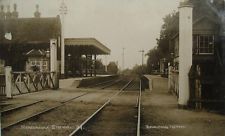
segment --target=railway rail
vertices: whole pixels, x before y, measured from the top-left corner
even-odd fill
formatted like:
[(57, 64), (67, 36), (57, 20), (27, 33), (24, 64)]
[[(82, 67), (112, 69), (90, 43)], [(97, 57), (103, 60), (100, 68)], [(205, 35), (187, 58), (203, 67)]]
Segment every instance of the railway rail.
[[(112, 99), (117, 99), (119, 95), (129, 91), (132, 88), (134, 88), (138, 86), (136, 80), (128, 78), (130, 80), (122, 78), (120, 79), (108, 81), (105, 81), (105, 83), (99, 83), (100, 87), (103, 86), (101, 89), (104, 87), (110, 90), (110, 94), (106, 97), (104, 97), (104, 100), (100, 102), (103, 105), (96, 105), (96, 109), (93, 110), (86, 115), (91, 115), (89, 116), (83, 116), (78, 127), (77, 126), (74, 130), (70, 130), (66, 133), (70, 135), (70, 136), (75, 135), (79, 132), (82, 132), (83, 128), (89, 124), (91, 120), (93, 120), (104, 109), (110, 105), (109, 107), (111, 107), (112, 100), (115, 101)], [(34, 119), (32, 118), (35, 118), (45, 114), (58, 108), (76, 99), (91, 93), (92, 92), (89, 92), (82, 94), (67, 100), (62, 101), (57, 104), (53, 106), (48, 106), (49, 108), (42, 109), (37, 112), (27, 116), (20, 119), (17, 118), (17, 120), (2, 126), (1, 130), (7, 130), (12, 127), (24, 122), (28, 123)], [(136, 128), (132, 126), (132, 128), (136, 129), (137, 135), (138, 136), (140, 136), (140, 130), (141, 103), (141, 80), (139, 84), (140, 88), (138, 93), (137, 98), (137, 100), (135, 95), (135, 102), (136, 106), (132, 106), (136, 108), (131, 110), (134, 111), (135, 115), (133, 119), (134, 120), (136, 120)], [(35, 101), (37, 102), (30, 103), (20, 106), (2, 111), (1, 112), (7, 116), (7, 112), (9, 115), (15, 111), (19, 110), (19, 112), (21, 112), (23, 108), (27, 107), (30, 109), (32, 108), (28, 106), (31, 106), (43, 102), (45, 101)], [(113, 90), (115, 90), (115, 85), (117, 88), (121, 87), (115, 92), (111, 90)], [(84, 101), (80, 99), (78, 103), (82, 103)], [(88, 96), (81, 99), (86, 99), (91, 96)], [(136, 94), (136, 92), (129, 92)], [(109, 88), (113, 88), (114, 85), (114, 89)], [(113, 108), (117, 108), (116, 106)], [(46, 117), (48, 117), (48, 113)], [(45, 116), (41, 116), (44, 117), (45, 117)], [(64, 132), (63, 130), (62, 133)]]
[(43, 100), (39, 100), (41, 101), (37, 101), (23, 105), (11, 108), (3, 110), (2, 112), (1, 110), (1, 115), (5, 115), (7, 113), (12, 112), (19, 109), (33, 105), (43, 102)]
[(88, 86), (90, 88), (97, 87), (103, 85), (108, 84), (115, 81), (115, 79), (111, 79), (113, 80), (109, 80), (102, 82), (98, 83)]
[(121, 83), (122, 82), (127, 81), (125, 79), (120, 77), (120, 78), (113, 79), (101, 82), (87, 86), (87, 88), (96, 88), (103, 89), (107, 89), (113, 86)]
[[(81, 97), (88, 94), (89, 93), (86, 93), (79, 95), (70, 99), (63, 101), (59, 102), (61, 103), (55, 106), (51, 107), (50, 107), (44, 110), (37, 113), (33, 114), (21, 119), (7, 125), (2, 127), (1, 129), (4, 130), (16, 125), (23, 122), (33, 118), (41, 115), (48, 112), (60, 107), (69, 102), (73, 100)], [(13, 109), (6, 110), (5, 112), (10, 112), (8, 111), (16, 110), (29, 106), (33, 105), (37, 103), (43, 102), (44, 101), (40, 101), (36, 102), (32, 104), (30, 104), (23, 106)]]
[[(130, 81), (126, 84), (116, 93), (110, 98), (99, 108), (91, 115), (85, 120), (73, 131), (68, 135), (71, 136), (75, 135), (79, 132), (83, 130), (83, 129), (90, 121), (91, 120), (96, 117), (96, 115), (102, 111), (112, 100), (113, 99), (124, 91), (133, 81), (133, 78), (132, 80), (128, 80)], [(137, 131), (136, 135), (139, 136), (140, 136), (140, 126), (141, 122), (140, 124), (141, 108), (141, 82), (140, 80), (140, 85), (139, 92), (137, 100), (137, 122), (136, 127), (137, 125), (136, 129)], [(133, 84), (132, 86), (134, 86)]]
[(141, 95), (142, 89), (141, 91), (142, 85), (141, 87), (142, 84), (140, 79), (140, 86), (138, 100), (138, 108), (137, 106), (138, 110), (138, 114), (137, 112), (138, 116), (137, 125), (137, 136), (140, 136), (141, 134), (140, 130), (141, 122), (141, 97), (142, 93)]

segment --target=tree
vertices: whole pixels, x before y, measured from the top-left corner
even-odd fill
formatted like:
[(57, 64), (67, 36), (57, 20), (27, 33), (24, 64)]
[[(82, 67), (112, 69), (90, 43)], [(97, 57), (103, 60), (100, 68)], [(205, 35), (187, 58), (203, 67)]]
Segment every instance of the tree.
[[(157, 40), (157, 46), (153, 49), (152, 49), (147, 53), (148, 57), (147, 64), (148, 71), (150, 74), (152, 70), (156, 68), (158, 68), (158, 64), (160, 60), (160, 59), (165, 58), (168, 60), (171, 60), (171, 55), (169, 54), (173, 53), (173, 51), (174, 47), (170, 45), (170, 40), (175, 34), (179, 32), (179, 13), (174, 11), (173, 12), (167, 15), (163, 18), (163, 22), (164, 22), (161, 28), (160, 34), (159, 38), (155, 39)], [(199, 17), (206, 16), (214, 18), (217, 18), (218, 16), (216, 11), (213, 11), (213, 8), (218, 9), (224, 8), (224, 1), (222, 0), (214, 0), (214, 3), (210, 3), (209, 0), (190, 0), (190, 1), (193, 5), (193, 20), (195, 20), (199, 18)], [(222, 8), (221, 6), (222, 4)]]
[(103, 70), (104, 70), (104, 66), (101, 60), (99, 59), (97, 59), (95, 63), (96, 63), (96, 69)]
[(161, 56), (159, 57), (162, 58), (169, 58), (170, 56), (170, 47), (169, 42), (171, 37), (178, 32), (178, 23), (179, 19), (178, 16), (178, 12), (173, 11), (173, 13), (171, 13), (165, 16), (165, 18), (163, 18), (164, 24), (162, 26), (159, 39), (157, 39), (156, 38), (157, 42), (158, 47), (157, 47), (159, 51)]
[(131, 75), (132, 71), (132, 70), (128, 68), (122, 71), (123, 76), (124, 75)]
[(159, 49), (158, 51), (157, 47), (156, 47), (152, 49), (146, 54), (148, 56), (147, 63), (147, 71), (145, 72), (150, 73), (154, 70), (158, 69), (158, 62), (159, 62), (162, 55), (161, 56)]
[(134, 75), (142, 76), (142, 75), (146, 73), (146, 68), (147, 70), (146, 65), (141, 66), (143, 65), (135, 65), (133, 68), (131, 73)]
[(118, 70), (118, 67), (116, 63), (114, 62), (110, 62), (107, 67), (108, 71), (108, 73), (113, 74), (117, 74)]
[(150, 73), (153, 71), (151, 70), (155, 70), (159, 69), (159, 65), (160, 59), (164, 58), (169, 59), (170, 59), (170, 55), (172, 48), (171, 50), (170, 43), (170, 38), (177, 33), (179, 28), (178, 29), (179, 19), (178, 12), (173, 11), (173, 12), (165, 16), (163, 19), (164, 22), (161, 28), (160, 34), (159, 38), (155, 39), (157, 40), (157, 46), (150, 50), (146, 55), (148, 56), (147, 63), (147, 72)]

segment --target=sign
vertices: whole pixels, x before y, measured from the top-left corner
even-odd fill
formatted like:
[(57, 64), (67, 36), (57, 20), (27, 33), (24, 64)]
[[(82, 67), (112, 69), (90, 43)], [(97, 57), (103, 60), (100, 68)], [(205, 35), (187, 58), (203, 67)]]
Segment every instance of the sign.
[(5, 39), (10, 40), (12, 40), (12, 35), (10, 31), (9, 33), (5, 33), (5, 37), (4, 35)]

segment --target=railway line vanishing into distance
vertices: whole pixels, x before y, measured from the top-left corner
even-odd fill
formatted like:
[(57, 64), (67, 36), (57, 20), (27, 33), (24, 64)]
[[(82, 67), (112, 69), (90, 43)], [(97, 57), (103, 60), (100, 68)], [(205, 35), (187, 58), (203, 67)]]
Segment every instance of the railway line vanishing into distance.
[[(133, 135), (140, 136), (141, 116), (141, 81), (136, 78), (126, 77), (102, 82), (91, 85), (85, 88), (86, 91), (80, 94), (65, 100), (62, 100), (56, 103), (44, 100), (40, 100), (19, 106), (3, 110), (1, 113), (3, 118), (2, 123), (2, 131), (5, 135), (23, 132), (21, 133), (25, 134), (30, 132), (24, 133), (21, 129), (15, 129), (21, 126), (27, 126), (31, 124), (36, 122), (41, 124), (44, 122), (46, 122), (54, 124), (54, 120), (50, 119), (53, 117), (50, 115), (57, 115), (61, 113), (66, 115), (68, 113), (74, 114), (71, 111), (75, 112), (78, 111), (74, 115), (68, 115), (68, 117), (61, 117), (57, 118), (58, 122), (67, 120), (68, 123), (64, 122), (64, 124), (71, 124), (72, 127), (70, 127), (67, 129), (60, 129), (56, 130), (62, 132), (54, 132), (57, 134), (50, 134), (53, 135), (61, 134), (70, 136), (77, 135), (81, 136), (84, 135), (97, 135), (101, 134), (114, 135)], [(23, 113), (31, 113), (17, 118), (11, 118)], [(76, 119), (69, 119), (70, 116), (72, 118), (82, 116), (78, 122)], [(97, 91), (102, 93), (98, 96), (94, 93)], [(93, 99), (94, 103), (90, 102), (89, 98)], [(71, 110), (78, 108), (80, 103), (80, 109), (76, 110)], [(65, 108), (72, 106), (74, 108)], [(95, 91), (88, 91), (93, 89)], [(36, 110), (38, 106), (40, 109)], [(15, 130), (17, 131), (13, 132)]]

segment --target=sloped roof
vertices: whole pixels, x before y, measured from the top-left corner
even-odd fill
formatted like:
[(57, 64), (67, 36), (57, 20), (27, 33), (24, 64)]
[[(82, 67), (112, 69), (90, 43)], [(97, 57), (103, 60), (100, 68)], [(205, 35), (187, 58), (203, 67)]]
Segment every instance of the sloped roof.
[(35, 57), (41, 57), (46, 55), (46, 52), (43, 50), (37, 49), (33, 49), (26, 53), (26, 56)]
[[(195, 25), (201, 22), (201, 21), (205, 19), (219, 26), (220, 24), (220, 18), (215, 10), (216, 10), (216, 7), (211, 3), (207, 1), (193, 0), (192, 0), (193, 8), (193, 25)], [(174, 23), (176, 28), (174, 29), (176, 30), (175, 33), (169, 38), (173, 39), (178, 36), (179, 30), (179, 17), (175, 18), (174, 19)], [(193, 29), (195, 29), (194, 26)]]
[(206, 15), (198, 18), (195, 18), (194, 22), (193, 20), (193, 25), (194, 25), (205, 19), (209, 20), (211, 22), (219, 25), (220, 24), (219, 20), (214, 18), (214, 19), (211, 17)]
[(110, 54), (110, 49), (104, 45), (94, 38), (66, 38), (65, 41), (65, 46), (71, 46), (75, 48), (79, 48), (80, 53), (83, 54), (87, 53), (104, 54)]
[[(20, 18), (4, 20), (0, 20), (0, 44), (3, 43), (8, 44), (6, 43), (21, 44), (34, 44), (45, 43), (49, 43), (49, 39), (54, 38), (58, 38), (58, 36), (60, 36), (61, 29), (60, 20), (59, 16), (55, 17), (43, 18)], [(11, 33), (12, 37), (12, 40), (10, 41), (5, 38), (5, 34), (7, 33)]]

